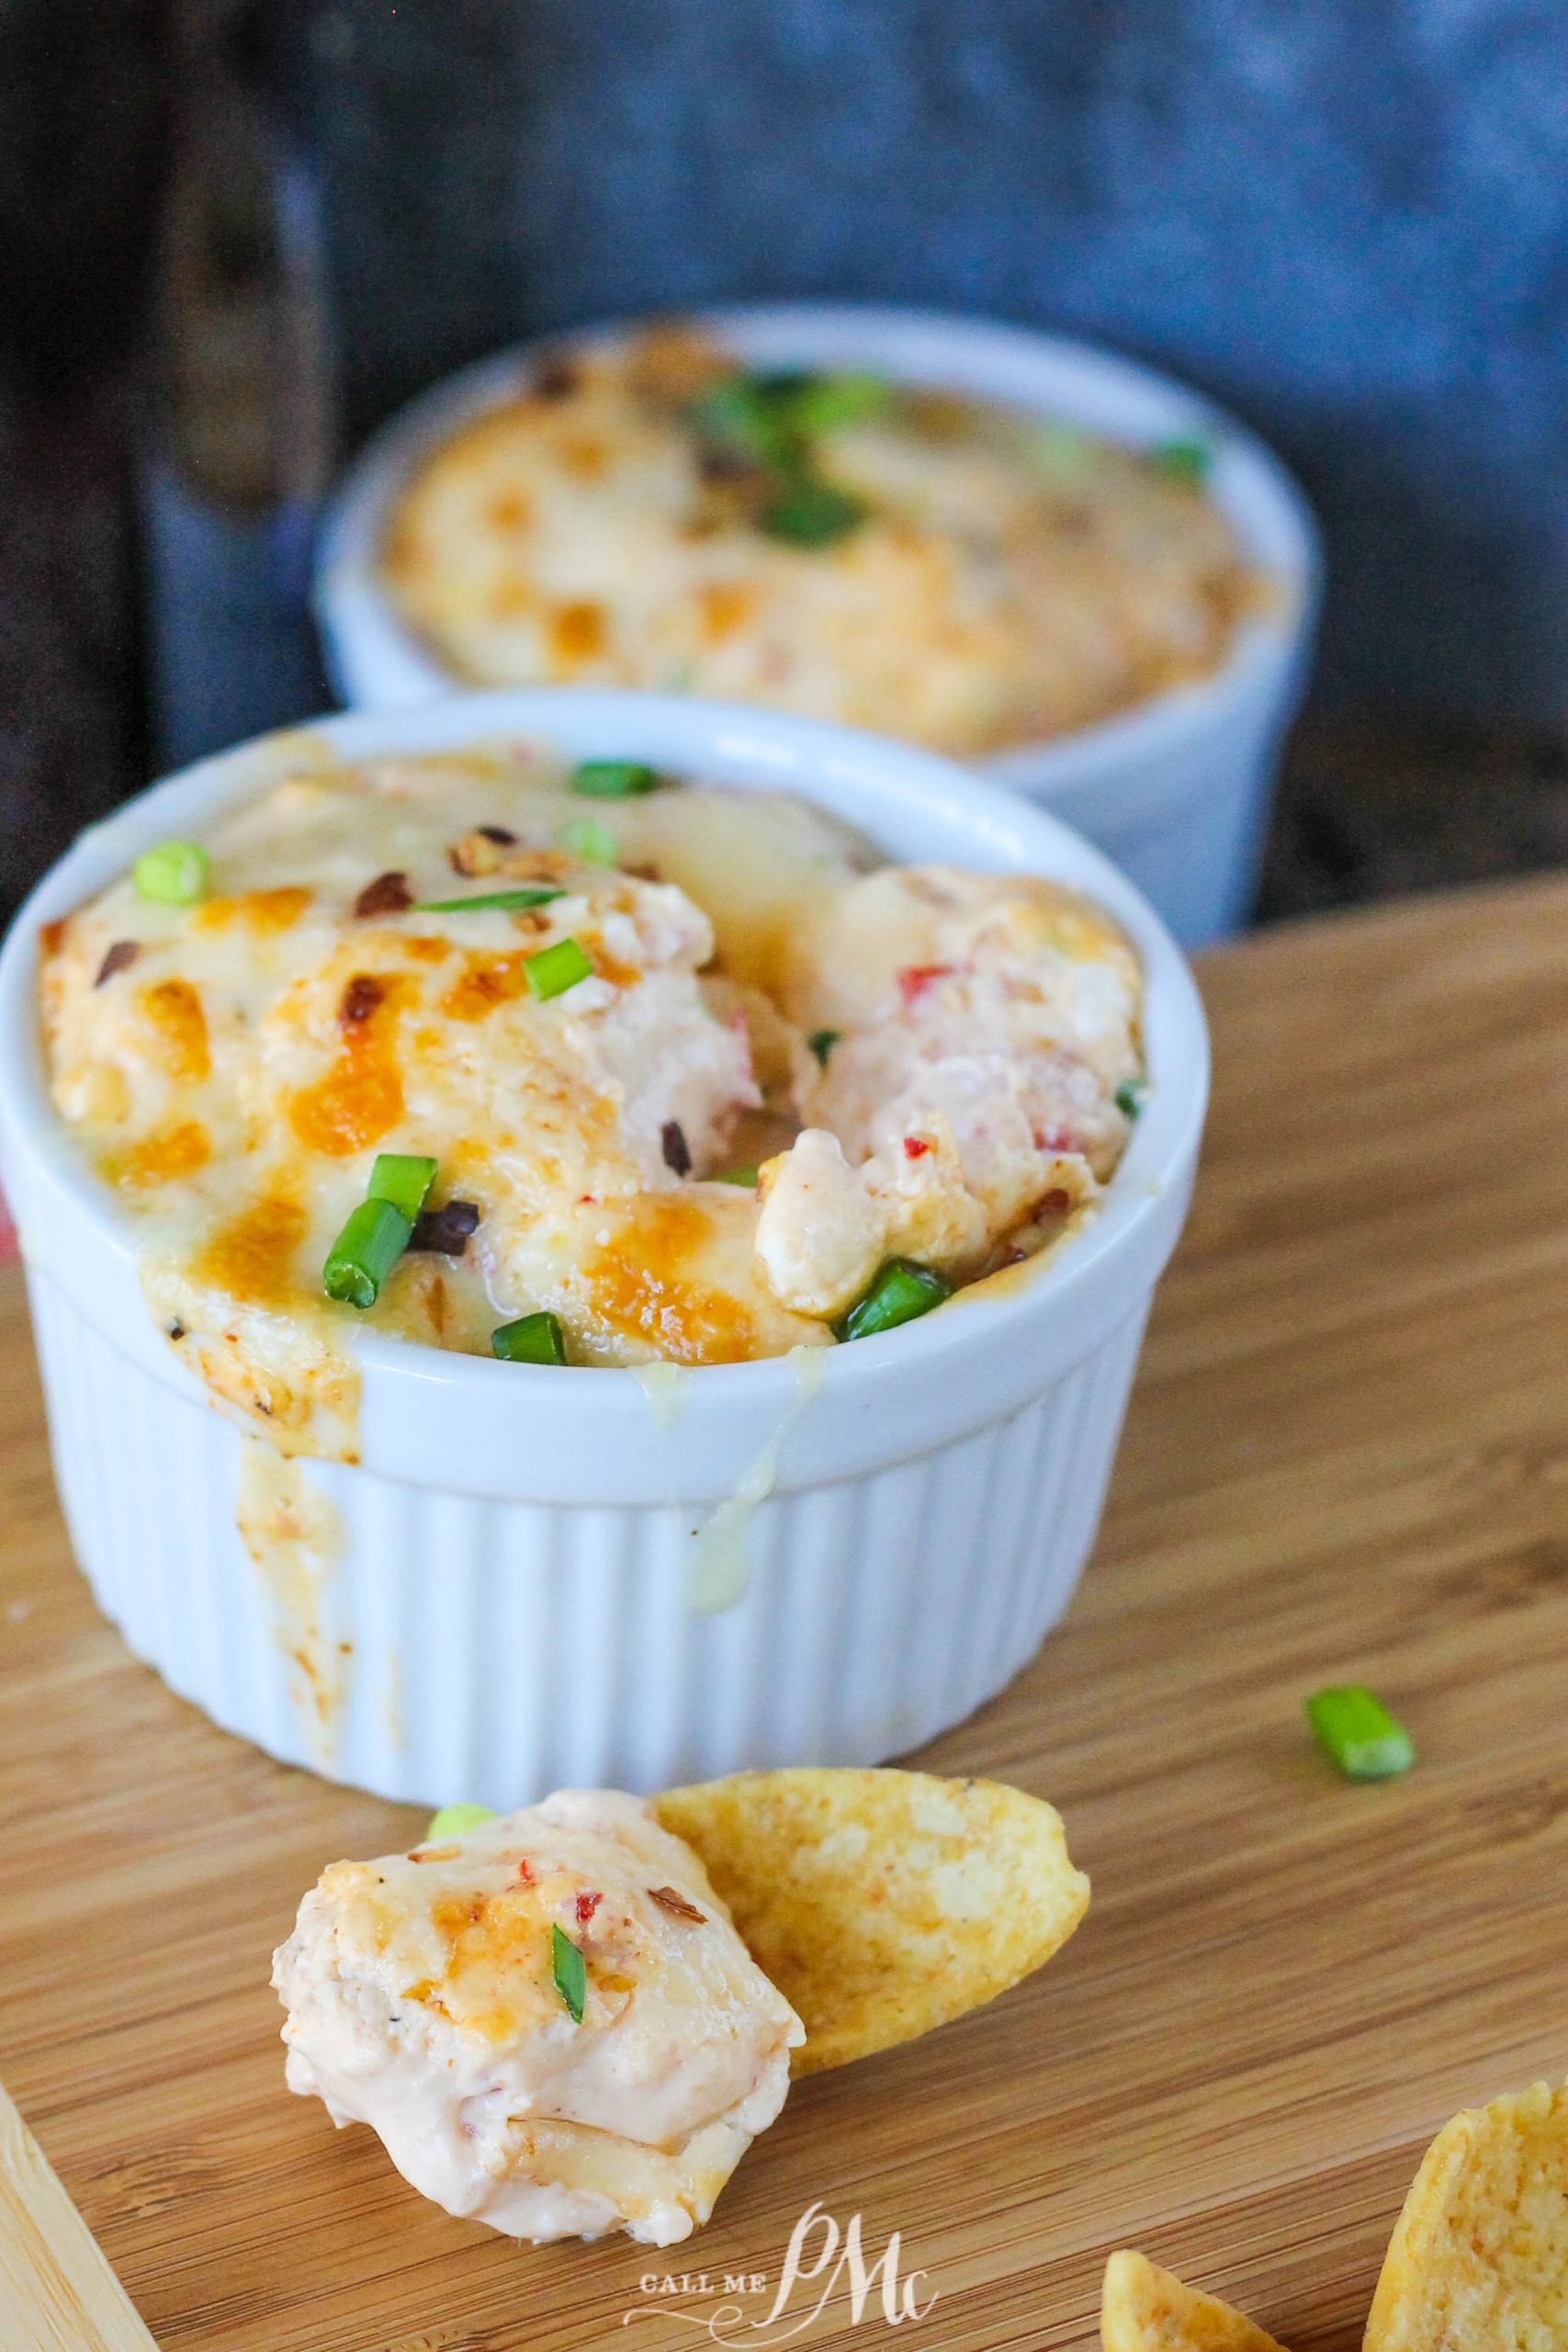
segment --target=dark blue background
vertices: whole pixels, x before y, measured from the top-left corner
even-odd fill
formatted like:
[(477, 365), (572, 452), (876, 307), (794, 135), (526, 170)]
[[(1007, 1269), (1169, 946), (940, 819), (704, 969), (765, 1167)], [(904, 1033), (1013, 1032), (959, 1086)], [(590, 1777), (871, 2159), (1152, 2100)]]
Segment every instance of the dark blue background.
[(1326, 521), (1332, 580), (1320, 691), (1472, 713), (1562, 718), (1568, 703), (1568, 4), (1554, 0), (333, 0), (312, 10), (297, 53), (323, 174), (350, 436), (414, 388), (516, 331), (643, 306), (747, 295), (863, 295), (987, 311), (1088, 334), (1167, 364), (1232, 403), (1269, 435), (1298, 469)]

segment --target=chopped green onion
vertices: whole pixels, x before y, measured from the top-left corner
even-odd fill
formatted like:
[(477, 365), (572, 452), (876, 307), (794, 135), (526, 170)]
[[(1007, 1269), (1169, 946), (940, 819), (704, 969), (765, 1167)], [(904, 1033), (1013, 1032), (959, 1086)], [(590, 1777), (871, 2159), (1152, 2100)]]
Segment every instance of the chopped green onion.
[(496, 1817), (493, 1810), (473, 1803), (456, 1803), (443, 1807), (434, 1815), (428, 1826), (423, 1842), (463, 1837), (485, 1822)]
[(562, 827), (558, 838), (562, 847), (587, 863), (608, 867), (616, 865), (620, 848), (615, 834), (593, 817), (585, 815), (571, 819)]
[(573, 794), (584, 797), (621, 799), (647, 796), (659, 788), (661, 780), (659, 771), (649, 764), (629, 760), (583, 760), (573, 768), (568, 786)]
[(840, 1041), (841, 1032), (829, 1028), (824, 1028), (811, 1034), (807, 1040), (808, 1048), (820, 1066), (825, 1068), (829, 1055), (834, 1046)]
[(1315, 1739), (1341, 1773), (1351, 1780), (1371, 1781), (1395, 1776), (1408, 1770), (1416, 1758), (1413, 1745), (1405, 1730), (1392, 1717), (1373, 1692), (1362, 1686), (1344, 1686), (1322, 1690), (1304, 1700), (1304, 1711)]
[(1139, 1115), (1147, 1093), (1146, 1082), (1136, 1078), (1125, 1080), (1117, 1088), (1114, 1098), (1115, 1105), (1127, 1119), (1134, 1120)]
[(438, 1168), (434, 1158), (398, 1154), (378, 1154), (374, 1163), (367, 1189), (367, 1201), (390, 1203), (412, 1225), (422, 1210)]
[(795, 429), (807, 436), (817, 436), (874, 418), (886, 411), (891, 400), (891, 387), (886, 379), (864, 372), (845, 372), (807, 378), (794, 388), (787, 400), (786, 413)]
[(496, 1358), (508, 1362), (562, 1366), (566, 1362), (562, 1329), (557, 1316), (548, 1311), (537, 1311), (492, 1330), (491, 1348)]
[(1047, 424), (1032, 430), (1029, 440), (1038, 469), (1051, 481), (1066, 484), (1080, 481), (1089, 467), (1093, 446), (1089, 436), (1077, 429), (1058, 424)]
[(739, 1167), (717, 1173), (713, 1181), (755, 1190), (760, 1181), (760, 1170), (756, 1165)]
[(406, 1248), (412, 1232), (412, 1221), (387, 1200), (367, 1199), (354, 1209), (334, 1242), (323, 1266), (322, 1280), (326, 1295), (363, 1310), (374, 1305), (383, 1285)]
[(1173, 438), (1150, 451), (1151, 461), (1160, 472), (1196, 487), (1206, 481), (1213, 461), (1213, 453), (1209, 444), (1195, 437)]
[(565, 993), (592, 974), (592, 963), (576, 939), (569, 936), (525, 958), (523, 969), (535, 1000), (545, 1001)]
[(208, 851), (199, 843), (173, 840), (145, 851), (135, 862), (131, 875), (137, 896), (152, 902), (178, 907), (194, 904), (207, 894), (210, 882), (210, 861)]
[(437, 901), (416, 902), (412, 910), (447, 913), (490, 910), (513, 912), (529, 910), (549, 903), (567, 894), (557, 887), (526, 886)]
[(762, 376), (736, 373), (713, 385), (694, 401), (689, 414), (699, 437), (715, 449), (730, 452), (761, 468), (788, 471), (799, 459), (797, 436), (790, 413), (792, 401), (809, 379), (796, 374)]
[(582, 1952), (563, 1931), (558, 1924), (552, 1924), (552, 1973), (555, 1985), (564, 2007), (575, 2024), (582, 2023), (586, 1995), (586, 1965)]
[(885, 1332), (926, 1314), (950, 1297), (953, 1286), (940, 1273), (899, 1258), (885, 1262), (866, 1294), (841, 1318), (836, 1328), (840, 1340), (847, 1342)]
[(760, 528), (770, 537), (791, 545), (814, 548), (832, 545), (851, 534), (867, 517), (866, 503), (848, 492), (811, 477), (803, 476), (792, 481), (764, 506), (758, 519)]

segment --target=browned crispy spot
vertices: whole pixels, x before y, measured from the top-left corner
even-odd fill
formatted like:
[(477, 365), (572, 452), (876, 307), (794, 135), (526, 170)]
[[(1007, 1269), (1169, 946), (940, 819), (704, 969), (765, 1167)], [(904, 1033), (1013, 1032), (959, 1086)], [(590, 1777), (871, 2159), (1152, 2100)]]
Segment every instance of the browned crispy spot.
[(158, 1037), (164, 1067), (172, 1077), (194, 1083), (202, 1081), (209, 1075), (210, 1062), (207, 1024), (201, 999), (196, 988), (182, 978), (170, 978), (142, 989), (138, 1005)]
[(204, 902), (192, 918), (192, 929), (217, 930), (231, 926), (243, 927), (259, 934), (278, 933), (292, 927), (310, 903), (311, 892), (299, 885), (283, 887), (215, 898)]
[(102, 960), (94, 983), (95, 988), (100, 988), (117, 974), (134, 964), (141, 953), (141, 944), (132, 940), (119, 940), (110, 945)]
[(386, 976), (354, 975), (345, 987), (338, 1015), (344, 1050), (321, 1080), (296, 1093), (289, 1105), (289, 1124), (301, 1142), (329, 1157), (345, 1157), (380, 1139), (402, 1116), (403, 1096), (396, 1056), (395, 1000), (412, 983)]
[(354, 912), (356, 917), (365, 918), (406, 911), (414, 902), (406, 874), (394, 870), (382, 873), (363, 888), (355, 903)]
[(141, 1189), (187, 1177), (207, 1164), (210, 1157), (209, 1140), (203, 1127), (195, 1122), (185, 1122), (156, 1130), (123, 1152), (108, 1156), (105, 1162), (105, 1172), (113, 1181)]
[(347, 981), (340, 1004), (338, 1017), (340, 1026), (346, 1030), (355, 1030), (364, 1025), (386, 1000), (387, 990), (385, 981), (371, 974), (355, 974)]
[(593, 600), (581, 599), (558, 605), (549, 618), (550, 650), (557, 663), (570, 667), (591, 661), (603, 652), (607, 634), (605, 615), (603, 606)]
[(46, 958), (56, 956), (63, 945), (67, 933), (69, 918), (62, 918), (45, 922), (39, 927), (39, 938), (40, 949)]
[(526, 990), (525, 956), (519, 954), (487, 959), (470, 955), (463, 969), (441, 1001), (439, 1010), (452, 1019), (475, 1023), (491, 1012), (497, 1005), (518, 998)]
[(265, 1195), (212, 1235), (195, 1260), (192, 1272), (242, 1303), (265, 1305), (282, 1304), (292, 1289), (292, 1260), (307, 1229), (306, 1211), (297, 1199), (280, 1193)]

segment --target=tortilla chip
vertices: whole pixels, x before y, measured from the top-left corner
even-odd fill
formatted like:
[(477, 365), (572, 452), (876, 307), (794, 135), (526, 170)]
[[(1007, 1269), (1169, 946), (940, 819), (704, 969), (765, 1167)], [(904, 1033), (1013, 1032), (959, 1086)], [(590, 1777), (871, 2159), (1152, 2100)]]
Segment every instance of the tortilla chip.
[(1434, 2140), (1411, 2187), (1385, 2257), (1365, 2336), (1365, 2352), (1543, 2352), (1568, 2343), (1568, 2091), (1540, 2084), (1454, 2117)]
[(1283, 2352), (1278, 2342), (1229, 2305), (1191, 2288), (1134, 2251), (1114, 2252), (1107, 2262), (1102, 2292), (1101, 2343), (1105, 2352)]
[(798, 1769), (748, 1774), (669, 1792), (650, 1801), (659, 1821), (694, 1848), (758, 1962), (803, 2018), (808, 2039), (793, 2061), (795, 2075), (833, 2067), (911, 2039), (989, 2000), (1043, 1964), (1074, 1931), (1089, 1904), (1089, 1880), (1069, 1862), (1060, 1817), (1050, 1805), (1000, 1784), (886, 1770)]

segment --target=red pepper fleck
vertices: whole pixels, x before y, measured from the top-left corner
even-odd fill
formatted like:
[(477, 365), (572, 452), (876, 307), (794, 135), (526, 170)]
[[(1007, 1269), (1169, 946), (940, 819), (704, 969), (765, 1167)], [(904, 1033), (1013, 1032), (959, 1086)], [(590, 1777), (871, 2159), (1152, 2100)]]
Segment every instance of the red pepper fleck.
[(905, 1006), (911, 1007), (934, 982), (948, 976), (954, 968), (950, 964), (907, 967), (897, 974), (897, 983)]
[(1043, 1195), (1039, 1205), (1042, 1212), (1062, 1214), (1071, 1207), (1071, 1195), (1064, 1189), (1056, 1187)]
[(534, 1876), (530, 1864), (526, 1859), (519, 1859), (516, 1874), (519, 1883), (525, 1886), (530, 1886), (535, 1883)]
[(584, 1928), (592, 1919), (603, 1898), (601, 1893), (585, 1891), (578, 1894), (575, 1899), (575, 1914), (577, 1924)]
[(930, 1153), (933, 1148), (929, 1140), (914, 1136), (906, 1136), (903, 1139), (903, 1149), (906, 1156), (911, 1161), (918, 1160)]
[(1077, 1139), (1066, 1130), (1057, 1127), (1036, 1132), (1034, 1138), (1036, 1148), (1041, 1151), (1057, 1155), (1074, 1152), (1079, 1148)]

